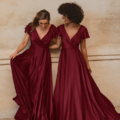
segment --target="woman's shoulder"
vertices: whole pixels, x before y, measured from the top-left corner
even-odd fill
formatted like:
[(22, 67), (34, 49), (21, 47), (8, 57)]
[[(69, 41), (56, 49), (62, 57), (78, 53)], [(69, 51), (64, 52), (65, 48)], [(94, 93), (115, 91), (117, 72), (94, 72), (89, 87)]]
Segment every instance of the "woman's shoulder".
[(29, 29), (29, 31), (32, 27), (32, 22), (28, 23), (25, 27), (25, 29)]
[(83, 25), (81, 25), (81, 29), (87, 29), (87, 27)]
[(54, 28), (60, 28), (65, 24), (58, 25), (60, 26), (56, 26), (53, 24), (51, 24), (51, 27)]
[(53, 24), (50, 25), (54, 27), (59, 27), (65, 25), (63, 24), (56, 26)]
[(28, 32), (26, 33), (31, 34), (31, 32), (30, 32), (32, 28), (32, 22), (28, 23), (25, 27), (25, 33)]
[(57, 27), (53, 24), (50, 25), (53, 29)]
[(27, 26), (32, 27), (32, 22), (31, 22), (26, 25)]
[(60, 24), (62, 25), (57, 26), (57, 28), (61, 28), (65, 25), (64, 24)]
[(56, 26), (53, 24), (51, 24), (49, 29), (54, 32), (57, 30)]
[(88, 31), (86, 26), (82, 25), (81, 25), (82, 37), (81, 35), (82, 39), (90, 38)]
[(62, 29), (62, 28), (64, 24), (62, 24), (56, 27), (54, 24), (51, 24), (52, 28), (57, 30), (58, 29)]

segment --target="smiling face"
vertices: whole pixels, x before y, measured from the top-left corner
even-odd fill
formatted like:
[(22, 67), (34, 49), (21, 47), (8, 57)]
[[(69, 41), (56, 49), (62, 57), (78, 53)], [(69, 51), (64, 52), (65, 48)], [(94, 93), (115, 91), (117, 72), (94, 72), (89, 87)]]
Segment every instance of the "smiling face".
[(43, 29), (47, 28), (49, 24), (49, 21), (46, 19), (42, 20), (37, 21), (39, 22), (39, 26)]
[(62, 15), (62, 19), (64, 20), (64, 24), (68, 24), (71, 23), (69, 19), (66, 17), (68, 16)]

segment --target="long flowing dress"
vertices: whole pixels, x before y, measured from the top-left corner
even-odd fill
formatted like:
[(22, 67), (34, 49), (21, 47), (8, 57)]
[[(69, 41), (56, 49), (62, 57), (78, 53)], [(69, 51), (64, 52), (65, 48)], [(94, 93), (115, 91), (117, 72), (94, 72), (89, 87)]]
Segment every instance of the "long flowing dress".
[(55, 26), (51, 24), (51, 25), (48, 32), (47, 33), (44, 37), (40, 39), (40, 38), (36, 30), (36, 28), (32, 33), (31, 30), (32, 26), (29, 24), (25, 27), (25, 32), (27, 32), (30, 36), (31, 44), (30, 48), (21, 54), (17, 55), (15, 59), (11, 60), (11, 65), (14, 83), (17, 95), (16, 96), (16, 97), (12, 99), (20, 106), (15, 116), (15, 119), (18, 120), (53, 120), (53, 100), (52, 85), (52, 81), (51, 62), (51, 58), (49, 49), (49, 45), (51, 41), (51, 39), (55, 37), (56, 26), (55, 28)]
[(65, 29), (64, 25), (61, 25), (57, 27), (57, 32), (58, 36), (61, 36), (62, 42), (62, 48), (59, 61), (57, 77), (56, 84), (54, 92), (54, 108), (55, 120), (118, 120), (120, 119), (120, 115), (116, 112), (114, 107), (110, 101), (101, 93), (97, 86), (88, 70), (88, 69), (82, 54), (79, 49), (79, 44), (83, 38), (84, 39), (89, 38), (89, 34), (87, 29), (85, 26), (81, 25), (79, 29), (75, 35), (70, 39)]

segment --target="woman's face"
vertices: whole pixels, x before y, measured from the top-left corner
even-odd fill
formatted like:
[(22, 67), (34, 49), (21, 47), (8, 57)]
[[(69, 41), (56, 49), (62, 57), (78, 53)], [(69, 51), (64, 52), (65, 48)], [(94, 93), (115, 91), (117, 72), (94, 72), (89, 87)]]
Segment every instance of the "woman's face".
[(46, 19), (42, 20), (37, 21), (39, 22), (39, 26), (44, 29), (48, 27), (49, 23), (50, 22)]
[(64, 24), (69, 24), (70, 22), (70, 21), (67, 17), (67, 16), (62, 15), (62, 19), (64, 20)]

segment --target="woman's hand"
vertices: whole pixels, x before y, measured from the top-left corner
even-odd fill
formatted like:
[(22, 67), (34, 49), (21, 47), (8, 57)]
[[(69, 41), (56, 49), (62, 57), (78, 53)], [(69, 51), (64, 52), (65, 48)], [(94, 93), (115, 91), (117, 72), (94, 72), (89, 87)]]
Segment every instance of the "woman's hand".
[(17, 54), (16, 50), (14, 53), (10, 55), (10, 59), (14, 59), (17, 55)]
[(92, 73), (92, 71), (89, 65), (87, 65), (87, 67), (90, 73)]
[(23, 41), (19, 46), (16, 51), (12, 54), (10, 55), (10, 59), (14, 59), (16, 57), (17, 53), (18, 53), (23, 50), (26, 46), (28, 42), (30, 37), (28, 33), (26, 33), (26, 34)]

